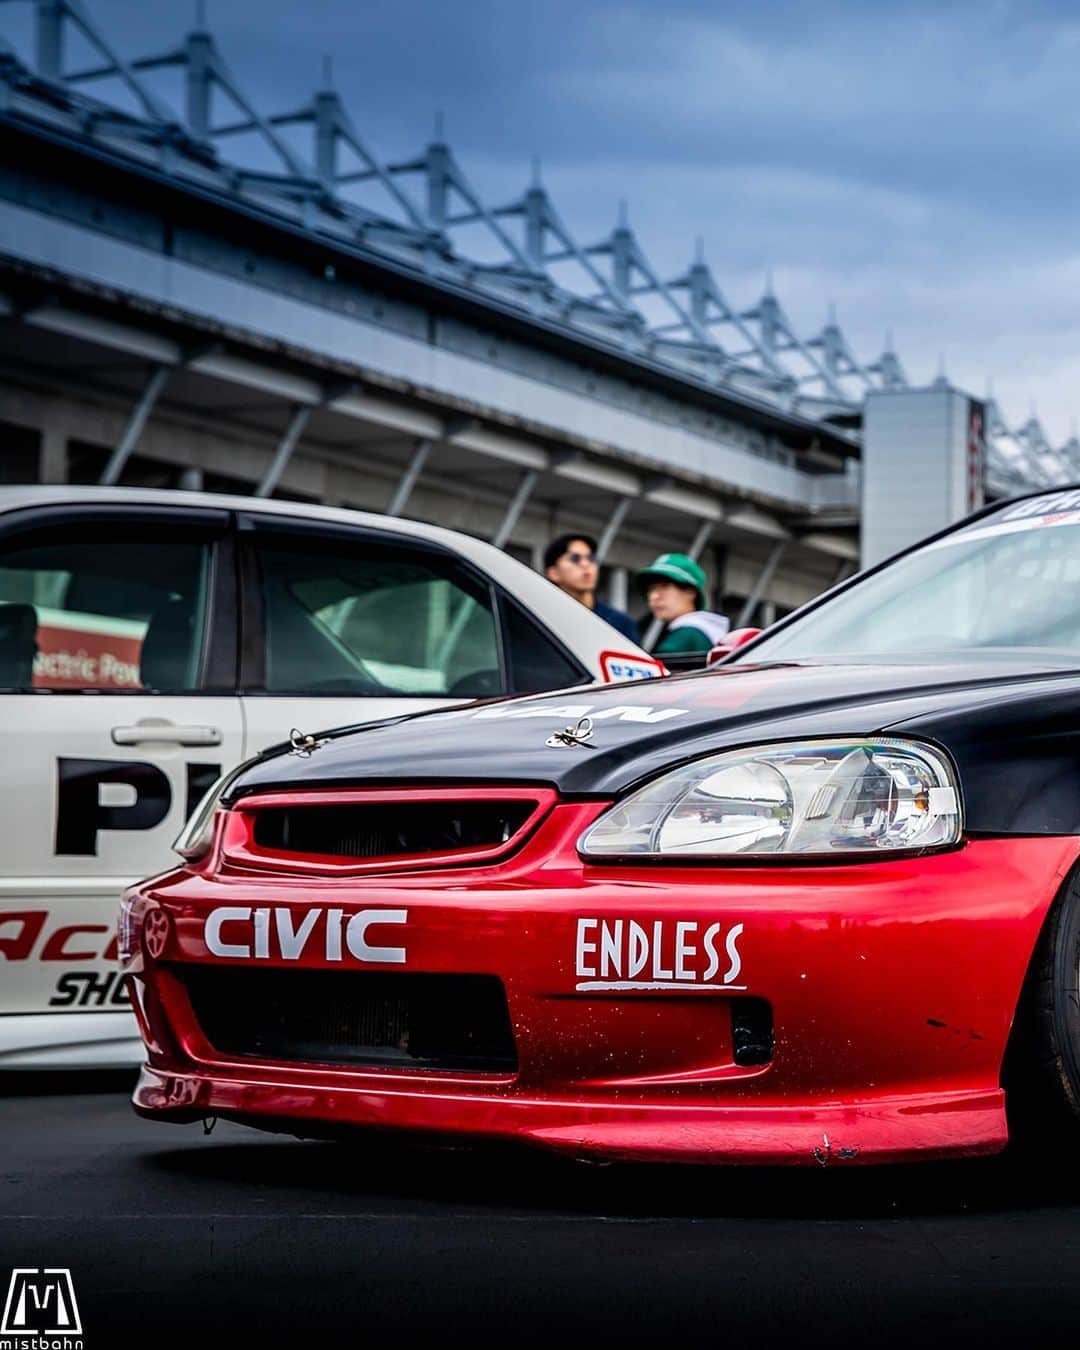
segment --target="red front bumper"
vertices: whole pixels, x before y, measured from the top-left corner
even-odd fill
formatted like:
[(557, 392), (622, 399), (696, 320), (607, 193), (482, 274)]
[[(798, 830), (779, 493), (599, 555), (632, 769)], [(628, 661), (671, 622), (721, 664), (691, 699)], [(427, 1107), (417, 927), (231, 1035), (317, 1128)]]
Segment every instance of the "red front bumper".
[[(920, 859), (809, 867), (584, 867), (573, 846), (597, 805), (557, 805), (519, 854), (493, 868), (393, 877), (269, 875), (233, 869), (179, 870), (130, 891), (128, 921), (142, 936), (126, 963), (149, 1056), (133, 1099), (143, 1115), (180, 1121), (220, 1115), (301, 1133), (354, 1126), (526, 1141), (585, 1156), (695, 1161), (793, 1163), (866, 1162), (997, 1151), (1007, 1142), (1000, 1066), (1024, 976), (1045, 912), (1080, 851), (1080, 840), (1057, 838), (971, 841), (956, 851)], [(193, 966), (325, 971), (328, 981), (346, 969), (498, 976), (505, 989), (517, 1059), (512, 1073), (338, 1066), (225, 1053), (211, 1044), (195, 1016), (185, 980)], [(766, 1063), (739, 1063), (735, 1029), (748, 999), (771, 1012), (774, 1042)]]

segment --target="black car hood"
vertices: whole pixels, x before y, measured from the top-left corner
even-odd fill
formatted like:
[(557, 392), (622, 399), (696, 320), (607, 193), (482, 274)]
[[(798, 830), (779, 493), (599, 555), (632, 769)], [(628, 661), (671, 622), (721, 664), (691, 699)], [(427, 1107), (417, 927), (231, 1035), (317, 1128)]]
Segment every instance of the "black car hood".
[[(338, 732), (307, 756), (283, 751), (266, 755), (240, 775), (230, 788), (230, 798), (268, 789), (344, 785), (465, 783), (549, 785), (567, 796), (610, 798), (670, 767), (714, 751), (771, 740), (887, 732), (930, 740), (944, 747), (958, 765), (968, 828), (988, 832), (1080, 833), (1080, 672), (1028, 654), (1012, 652), (930, 663), (734, 664), (685, 676), (583, 688), (441, 710)], [(592, 718), (592, 734), (584, 743), (548, 745), (553, 734), (576, 725), (582, 717)]]

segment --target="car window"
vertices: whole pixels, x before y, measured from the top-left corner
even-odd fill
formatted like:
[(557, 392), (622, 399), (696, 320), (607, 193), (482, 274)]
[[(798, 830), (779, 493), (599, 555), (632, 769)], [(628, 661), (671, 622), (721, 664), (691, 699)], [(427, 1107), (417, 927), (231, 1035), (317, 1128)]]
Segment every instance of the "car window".
[(746, 655), (751, 661), (844, 655), (888, 655), (922, 651), (953, 652), (983, 648), (1033, 648), (1080, 652), (1080, 523), (1049, 516), (1014, 522), (990, 519), (946, 536), (895, 561), (756, 644)]
[(553, 641), (516, 603), (508, 599), (504, 602), (513, 692), (528, 693), (561, 688), (581, 683), (589, 679), (588, 673)]
[(308, 549), (265, 540), (259, 547), (259, 565), (266, 629), (266, 690), (272, 692), (372, 696), (481, 697), (503, 692), (496, 621), (487, 588), (457, 568), (452, 560), (398, 551), (359, 540), (356, 545)]
[(127, 537), (114, 526), (102, 526), (96, 537), (74, 529), (62, 537), (58, 531), (40, 532), (0, 543), (0, 687), (13, 689), (187, 692), (198, 686), (209, 564), (209, 545), (197, 542), (173, 542)]

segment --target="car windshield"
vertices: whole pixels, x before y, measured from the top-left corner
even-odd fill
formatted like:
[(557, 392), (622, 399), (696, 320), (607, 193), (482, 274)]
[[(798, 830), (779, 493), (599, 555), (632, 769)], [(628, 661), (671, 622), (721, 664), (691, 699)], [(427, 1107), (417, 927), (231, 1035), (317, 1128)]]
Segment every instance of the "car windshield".
[(1010, 506), (910, 553), (839, 594), (747, 650), (747, 659), (755, 662), (850, 655), (904, 657), (923, 652), (960, 654), (981, 649), (1036, 649), (1065, 656), (1080, 654), (1080, 510), (1053, 510), (1054, 498), (1040, 498)]

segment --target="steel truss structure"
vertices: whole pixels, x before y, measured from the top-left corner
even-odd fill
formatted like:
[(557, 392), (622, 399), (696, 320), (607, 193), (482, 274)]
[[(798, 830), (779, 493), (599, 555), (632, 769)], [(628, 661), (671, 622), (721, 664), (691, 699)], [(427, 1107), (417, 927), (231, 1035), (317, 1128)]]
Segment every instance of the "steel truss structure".
[[(880, 357), (866, 362), (854, 353), (832, 309), (819, 334), (800, 337), (771, 284), (748, 309), (730, 302), (708, 263), (700, 240), (691, 264), (676, 277), (664, 277), (650, 261), (622, 206), (609, 236), (584, 246), (575, 238), (543, 183), (537, 166), (523, 193), (495, 207), (482, 200), (441, 132), (416, 157), (388, 164), (367, 143), (329, 77), (302, 107), (264, 116), (245, 93), (211, 32), (201, 22), (175, 48), (135, 59), (123, 58), (81, 0), (0, 0), (0, 14), (32, 3), (35, 28), (32, 55), (0, 35), (0, 92), (9, 106), (20, 96), (31, 96), (78, 120), (84, 135), (137, 155), (156, 170), (195, 187), (212, 186), (297, 221), (315, 236), (359, 244), (420, 275), (447, 281), (573, 331), (614, 341), (626, 352), (806, 419), (857, 419), (866, 391), (907, 386), (906, 370), (890, 339)], [(997, 493), (1080, 478), (1080, 443), (1075, 436), (1055, 449), (1035, 416), (1012, 428), (993, 399), (988, 402), (988, 486)], [(161, 85), (164, 73), (181, 76), (182, 106), (175, 106)], [(223, 143), (242, 137), (249, 162), (226, 158)], [(91, 64), (73, 69), (69, 56), (76, 45), (95, 54)]]

